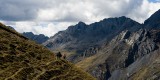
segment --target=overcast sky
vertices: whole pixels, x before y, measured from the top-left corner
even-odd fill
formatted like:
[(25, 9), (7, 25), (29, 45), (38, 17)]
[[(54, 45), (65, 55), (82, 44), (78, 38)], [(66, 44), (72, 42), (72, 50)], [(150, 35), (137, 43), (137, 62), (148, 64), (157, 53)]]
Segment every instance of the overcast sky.
[(160, 0), (0, 0), (0, 22), (4, 23), (4, 24), (12, 26), (19, 32), (30, 32), (30, 31), (36, 34), (44, 34), (48, 36), (52, 36), (56, 33), (61, 30), (65, 30), (69, 25), (74, 25), (78, 23), (80, 21), (82, 21), (88, 24), (97, 21), (101, 20), (105, 18), (114, 17), (126, 16), (141, 23), (143, 23), (145, 19), (146, 19), (152, 14), (159, 9), (160, 9)]

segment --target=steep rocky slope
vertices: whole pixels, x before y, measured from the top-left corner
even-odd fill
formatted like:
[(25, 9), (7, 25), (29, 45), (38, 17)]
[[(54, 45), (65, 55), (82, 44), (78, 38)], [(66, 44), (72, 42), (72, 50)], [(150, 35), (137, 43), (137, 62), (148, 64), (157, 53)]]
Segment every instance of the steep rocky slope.
[(42, 34), (36, 35), (31, 32), (25, 32), (21, 34), (25, 35), (24, 36), (36, 42), (37, 43), (41, 44), (49, 39), (50, 38)]
[[(134, 80), (138, 79), (142, 80), (151, 79), (156, 79), (160, 77), (159, 72), (160, 74), (160, 70), (158, 67), (160, 66), (159, 61), (160, 56), (159, 55), (159, 35), (160, 31), (155, 31), (157, 30), (151, 31), (149, 31), (141, 29), (139, 31), (132, 33), (128, 31), (124, 31), (114, 38), (113, 38), (109, 44), (105, 45), (99, 50), (98, 54), (95, 55), (87, 58), (76, 64), (78, 66), (85, 70), (89, 72), (93, 75), (99, 79), (105, 80), (110, 78), (110, 80), (114, 80), (121, 79), (121, 80), (128, 79)], [(156, 68), (152, 70), (153, 67), (155, 67)], [(143, 72), (146, 70), (148, 72)], [(148, 74), (146, 73), (149, 72)]]
[(160, 78), (160, 67), (159, 69), (160, 63), (160, 51), (159, 47), (160, 37), (160, 29), (159, 25), (160, 20), (159, 16), (160, 14), (160, 10), (157, 11), (157, 12), (152, 15), (151, 16), (150, 18), (146, 20), (141, 29), (135, 32), (130, 32), (132, 31), (126, 30), (122, 31), (120, 34), (113, 38), (110, 42), (105, 42), (107, 43), (103, 45), (94, 56), (89, 57), (77, 63), (77, 67), (78, 66), (87, 71), (91, 73), (91, 74), (99, 79), (106, 80), (108, 79), (113, 80), (121, 79), (122, 80), (128, 79), (133, 80), (147, 80), (145, 79), (152, 80), (159, 80)]
[(94, 80), (94, 78), (88, 74), (77, 68), (72, 64), (67, 61), (60, 59), (56, 60), (54, 54), (40, 45), (39, 45), (18, 33), (6, 26), (0, 23), (0, 80)]
[[(74, 26), (70, 26), (67, 30), (58, 32), (57, 34), (52, 37), (44, 43), (43, 44), (51, 50), (54, 51), (58, 50), (66, 52), (72, 52), (70, 58), (69, 56), (69, 60), (76, 62), (79, 61), (85, 57), (95, 55), (93, 54), (97, 51), (92, 51), (89, 49), (94, 49), (94, 48), (98, 50), (101, 45), (107, 40), (109, 41), (114, 37), (120, 33), (120, 32), (124, 30), (128, 30), (132, 32), (137, 30), (141, 28), (141, 25), (138, 23), (134, 21), (129, 18), (127, 18), (123, 16), (123, 17), (116, 18), (112, 18), (101, 20), (103, 21), (92, 23), (94, 24), (86, 25), (85, 23), (81, 22)], [(89, 52), (91, 53), (88, 53)]]

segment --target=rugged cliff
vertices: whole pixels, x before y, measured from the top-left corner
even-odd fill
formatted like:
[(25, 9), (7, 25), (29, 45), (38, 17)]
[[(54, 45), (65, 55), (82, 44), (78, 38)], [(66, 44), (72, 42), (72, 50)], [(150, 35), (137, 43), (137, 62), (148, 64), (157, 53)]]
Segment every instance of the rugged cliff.
[[(133, 77), (137, 74), (143, 74), (138, 72), (141, 70), (141, 69), (151, 67), (150, 63), (151, 64), (153, 64), (159, 57), (159, 41), (158, 37), (159, 31), (149, 31), (141, 29), (139, 31), (135, 32), (132, 33), (128, 31), (124, 31), (114, 38), (112, 39), (110, 43), (102, 47), (96, 55), (89, 57), (77, 63), (77, 67), (78, 66), (85, 70), (89, 72), (93, 75), (97, 77), (98, 79), (102, 79), (105, 80), (110, 78), (112, 80), (122, 79), (123, 80), (128, 78), (129, 79), (136, 79), (139, 77)], [(146, 75), (140, 76), (139, 80), (140, 79), (155, 79), (159, 77), (160, 75), (154, 74), (154, 72), (150, 72), (150, 74), (146, 74), (149, 76), (147, 77)], [(156, 66), (158, 68), (159, 63), (155, 64), (155, 68)], [(160, 72), (159, 69), (156, 69), (158, 70), (156, 72)], [(153, 78), (152, 78), (153, 76), (158, 76)]]

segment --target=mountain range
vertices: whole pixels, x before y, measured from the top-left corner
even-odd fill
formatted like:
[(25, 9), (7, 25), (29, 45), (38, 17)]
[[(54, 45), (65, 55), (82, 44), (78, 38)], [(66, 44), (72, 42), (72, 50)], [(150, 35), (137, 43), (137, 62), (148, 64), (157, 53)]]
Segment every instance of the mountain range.
[(123, 17), (116, 18), (112, 18), (101, 20), (103, 21), (98, 22), (88, 25), (84, 24), (86, 23), (80, 22), (74, 26), (70, 26), (67, 30), (59, 32), (44, 43), (43, 44), (51, 50), (55, 50), (64, 51), (75, 52), (75, 54), (73, 52), (72, 55), (70, 56), (70, 60), (76, 62), (82, 59), (77, 59), (79, 58), (83, 55), (93, 55), (91, 54), (85, 54), (86, 50), (88, 50), (92, 48), (98, 48), (103, 44), (107, 42), (105, 41), (109, 41), (114, 37), (124, 30), (130, 30), (132, 32), (137, 30), (141, 28), (141, 24), (123, 16)]
[[(94, 80), (93, 76), (98, 80), (160, 80), (160, 47), (160, 9), (146, 20), (142, 24), (124, 16), (120, 17), (111, 18), (107, 18), (100, 21), (88, 25), (83, 22), (79, 22), (78, 24), (70, 26), (65, 30), (59, 32), (50, 38), (42, 34), (36, 35), (31, 32), (26, 32), (21, 35), (15, 31), (12, 27), (0, 24), (0, 30), (1, 35), (0, 48), (0, 79), (16, 80), (18, 79), (22, 80), (23, 79), (28, 79), (49, 80), (47, 79), (56, 80), (66, 79), (71, 80)], [(59, 51), (62, 53), (67, 55), (67, 61), (62, 59), (58, 60), (54, 58), (56, 57), (54, 53)], [(76, 67), (72, 64), (69, 61), (73, 62), (76, 66)], [(48, 50), (42, 46), (43, 45), (50, 50)], [(42, 45), (37, 45), (41, 43)], [(83, 71), (89, 72), (87, 73)], [(78, 69), (81, 68), (82, 70)], [(87, 74), (90, 73), (91, 75)]]
[(38, 43), (39, 44), (41, 44), (49, 39), (49, 37), (48, 37), (43, 34), (36, 35), (31, 32), (25, 32), (21, 34), (23, 35), (31, 40), (32, 40)]
[(160, 63), (159, 47), (160, 37), (160, 10), (158, 10), (146, 20), (145, 20), (143, 24), (137, 22), (131, 19), (124, 16), (121, 17), (104, 19), (98, 22), (93, 23), (88, 25), (83, 22), (79, 22), (79, 23), (73, 26), (69, 26), (66, 30), (58, 32), (58, 33), (51, 37), (45, 42), (42, 44), (45, 46), (49, 49), (54, 52), (60, 51), (63, 53), (67, 54), (67, 59), (72, 62), (76, 64), (79, 67), (88, 72), (98, 79), (99, 80), (129, 80), (147, 80), (145, 79), (152, 80), (156, 80), (160, 79), (160, 67), (159, 69)]

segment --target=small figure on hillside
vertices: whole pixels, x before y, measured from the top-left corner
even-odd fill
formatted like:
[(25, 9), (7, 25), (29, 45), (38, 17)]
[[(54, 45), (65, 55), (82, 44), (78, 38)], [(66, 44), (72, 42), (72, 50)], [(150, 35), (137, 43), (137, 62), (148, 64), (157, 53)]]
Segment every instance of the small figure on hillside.
[(61, 59), (62, 55), (61, 52), (58, 52), (56, 55), (57, 60), (58, 59)]
[(66, 59), (66, 54), (63, 54), (63, 59)]

